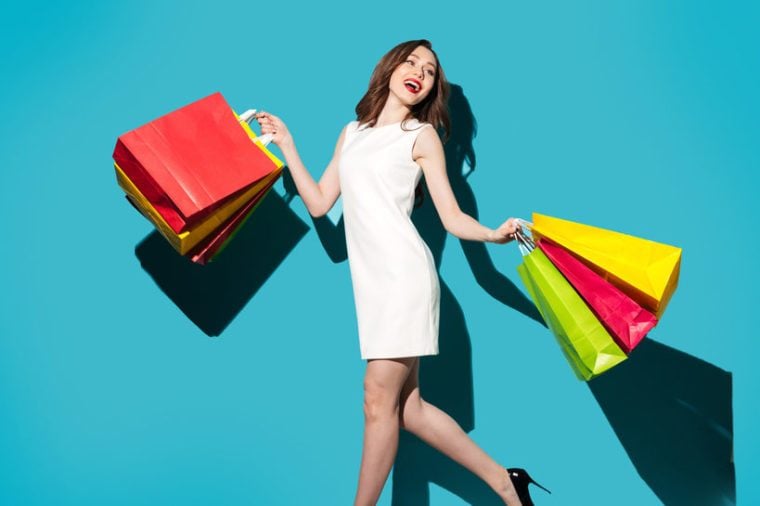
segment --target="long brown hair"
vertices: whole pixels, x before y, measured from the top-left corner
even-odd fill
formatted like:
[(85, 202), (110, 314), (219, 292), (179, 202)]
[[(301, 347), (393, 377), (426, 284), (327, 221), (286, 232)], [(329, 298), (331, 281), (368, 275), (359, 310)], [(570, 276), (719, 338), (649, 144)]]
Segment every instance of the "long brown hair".
[[(420, 46), (425, 47), (433, 53), (436, 65), (435, 82), (428, 96), (421, 102), (414, 106), (405, 120), (415, 117), (418, 121), (432, 124), (438, 131), (443, 130), (443, 138), (444, 142), (448, 139), (451, 127), (448, 108), (449, 84), (440, 63), (438, 56), (432, 48), (431, 42), (425, 39), (404, 42), (397, 45), (385, 54), (380, 60), (373, 71), (367, 91), (356, 106), (355, 110), (359, 123), (374, 126), (387, 100), (389, 93), (389, 83), (392, 74), (399, 65), (403, 63), (416, 48)], [(423, 197), (421, 180), (415, 191), (415, 208), (421, 205)]]

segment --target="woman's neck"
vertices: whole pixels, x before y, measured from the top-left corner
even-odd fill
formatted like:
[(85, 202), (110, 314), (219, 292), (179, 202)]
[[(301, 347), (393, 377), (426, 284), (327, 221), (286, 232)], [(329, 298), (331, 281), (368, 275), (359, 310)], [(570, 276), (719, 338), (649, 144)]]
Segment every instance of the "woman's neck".
[(400, 122), (409, 117), (410, 109), (406, 106), (398, 101), (398, 99), (391, 93), (388, 97), (385, 104), (376, 121), (375, 126), (377, 127), (381, 127), (386, 125)]

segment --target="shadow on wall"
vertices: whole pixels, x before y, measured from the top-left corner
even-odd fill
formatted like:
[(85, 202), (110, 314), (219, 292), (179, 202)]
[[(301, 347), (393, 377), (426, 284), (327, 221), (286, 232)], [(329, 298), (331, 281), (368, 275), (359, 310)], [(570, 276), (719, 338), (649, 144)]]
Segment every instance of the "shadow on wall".
[[(468, 102), (460, 86), (452, 84), (449, 106), (452, 123), (452, 130), (450, 138), (444, 146), (448, 173), (452, 189), (463, 212), (479, 220), (479, 214), (474, 193), (466, 180), (476, 169), (476, 158), (472, 143), (477, 131), (477, 125)], [(496, 269), (485, 244), (481, 242), (460, 240), (461, 246), (477, 283), (491, 296), (505, 305), (546, 326), (536, 307), (510, 279)], [(433, 209), (432, 202), (428, 194), (427, 199), (427, 211)], [(507, 219), (507, 215), (492, 217), (499, 220)], [(516, 251), (505, 250), (503, 254), (517, 254)], [(514, 249), (514, 244), (508, 244), (504, 248)], [(464, 174), (465, 164), (470, 169)], [(435, 222), (439, 223), (436, 214)]]
[(270, 192), (217, 259), (205, 266), (196, 265), (177, 253), (157, 231), (151, 232), (136, 248), (136, 255), (145, 271), (152, 277), (160, 289), (176, 304), (178, 308), (208, 336), (219, 336), (295, 247), (308, 230), (308, 226), (291, 210), (286, 201), (275, 190)]
[(704, 361), (649, 339), (645, 339), (636, 348), (629, 359), (589, 383), (589, 387), (641, 477), (666, 506), (726, 506), (735, 504), (735, 473), (733, 459), (732, 375)]

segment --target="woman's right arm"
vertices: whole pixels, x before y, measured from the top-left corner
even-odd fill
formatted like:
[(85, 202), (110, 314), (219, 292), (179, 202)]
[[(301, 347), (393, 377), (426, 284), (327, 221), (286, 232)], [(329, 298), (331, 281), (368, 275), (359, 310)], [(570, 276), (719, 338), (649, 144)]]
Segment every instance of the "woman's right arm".
[(316, 217), (324, 216), (332, 207), (340, 194), (340, 186), (338, 168), (340, 155), (345, 135), (345, 127), (339, 137), (332, 158), (317, 184), (304, 165), (300, 158), (292, 136), (281, 119), (268, 113), (261, 112), (255, 116), (261, 127), (262, 134), (272, 134), (272, 141), (281, 149), (298, 192), (311, 216)]

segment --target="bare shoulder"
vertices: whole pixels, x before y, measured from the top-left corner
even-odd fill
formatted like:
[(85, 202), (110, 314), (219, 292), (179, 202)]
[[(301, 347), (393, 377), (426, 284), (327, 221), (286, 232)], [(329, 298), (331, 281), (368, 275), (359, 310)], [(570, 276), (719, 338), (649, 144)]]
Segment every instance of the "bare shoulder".
[(416, 138), (413, 150), (413, 159), (416, 160), (420, 158), (432, 158), (439, 156), (443, 153), (443, 145), (436, 129), (431, 124), (424, 124)]
[(347, 132), (352, 125), (353, 122), (349, 123), (343, 127), (339, 135), (334, 152), (336, 154), (340, 153), (347, 134)]

